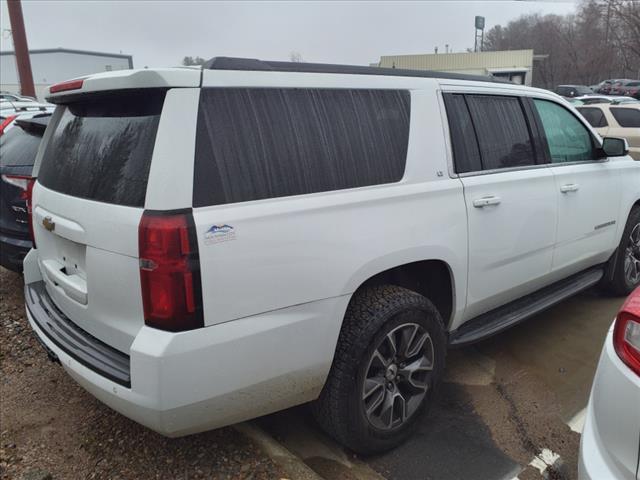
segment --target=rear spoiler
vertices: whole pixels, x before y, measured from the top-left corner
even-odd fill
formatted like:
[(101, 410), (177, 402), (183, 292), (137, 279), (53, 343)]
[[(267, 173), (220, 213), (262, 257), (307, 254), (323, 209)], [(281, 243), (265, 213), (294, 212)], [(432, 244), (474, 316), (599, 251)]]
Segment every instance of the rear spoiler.
[(166, 69), (149, 69), (127, 70), (108, 72), (73, 79), (53, 85), (49, 88), (49, 96), (45, 97), (49, 103), (62, 104), (77, 100), (76, 96), (92, 93), (126, 90), (135, 90), (151, 88), (196, 88), (201, 86), (202, 73), (201, 69), (168, 68)]

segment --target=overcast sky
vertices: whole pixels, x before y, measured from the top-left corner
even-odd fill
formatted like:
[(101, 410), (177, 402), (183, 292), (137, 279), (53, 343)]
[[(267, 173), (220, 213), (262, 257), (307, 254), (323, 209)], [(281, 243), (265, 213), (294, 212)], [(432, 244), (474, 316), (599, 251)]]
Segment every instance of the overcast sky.
[[(128, 1), (54, 1), (22, 0), (29, 47), (35, 49), (63, 47), (68, 48), (132, 54), (135, 68), (178, 65), (186, 55), (208, 58), (215, 56), (239, 56), (275, 60), (287, 60), (291, 51), (298, 51), (305, 61), (338, 63), (365, 64), (377, 61), (381, 55), (431, 53), (436, 45), (442, 53), (447, 43), (453, 51), (463, 51), (474, 44), (474, 15), (486, 16), (487, 29), (530, 12), (565, 14), (575, 11), (576, 1), (438, 1), (404, 2), (378, 1), (343, 2), (336, 1), (320, 2), (302, 1), (298, 2)], [(0, 0), (2, 34), (0, 50), (13, 50), (6, 0)]]

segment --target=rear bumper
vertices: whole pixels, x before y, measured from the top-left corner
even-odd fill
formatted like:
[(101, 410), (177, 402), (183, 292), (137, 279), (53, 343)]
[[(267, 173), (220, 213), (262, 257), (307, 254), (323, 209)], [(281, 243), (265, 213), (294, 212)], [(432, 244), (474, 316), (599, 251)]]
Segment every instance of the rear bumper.
[(132, 344), (129, 354), (131, 385), (127, 387), (108, 378), (55, 342), (41, 326), (46, 319), (34, 318), (42, 312), (27, 309), (29, 322), (42, 343), (59, 359), (62, 366), (78, 383), (100, 400), (118, 412), (166, 436), (180, 436), (220, 427), (279, 410), (317, 398), (329, 371), (340, 327), (341, 310), (346, 307), (349, 298), (337, 297), (187, 332), (171, 333), (143, 326)]
[(579, 462), (579, 480), (617, 479), (622, 480), (635, 480), (639, 452), (640, 418), (640, 379), (621, 362), (614, 351), (611, 330), (607, 337), (597, 370), (587, 412), (585, 424), (581, 439)]
[(30, 240), (15, 238), (3, 235), (0, 235), (0, 265), (13, 271), (22, 272), (23, 268), (23, 261), (25, 256), (32, 247), (32, 244)]
[(130, 365), (129, 356), (109, 346), (93, 337), (76, 325), (57, 308), (46, 291), (44, 281), (27, 284), (25, 288), (25, 304), (31, 318), (45, 336), (72, 358), (103, 376), (125, 387), (130, 387)]

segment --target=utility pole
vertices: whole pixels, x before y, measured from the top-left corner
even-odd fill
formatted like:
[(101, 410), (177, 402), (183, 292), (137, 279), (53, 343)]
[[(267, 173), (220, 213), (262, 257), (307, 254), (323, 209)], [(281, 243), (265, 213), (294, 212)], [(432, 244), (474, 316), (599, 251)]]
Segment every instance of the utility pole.
[(8, 0), (7, 2), (15, 53), (17, 63), (21, 92), (22, 95), (35, 97), (35, 91), (27, 43), (25, 28), (20, 0)]

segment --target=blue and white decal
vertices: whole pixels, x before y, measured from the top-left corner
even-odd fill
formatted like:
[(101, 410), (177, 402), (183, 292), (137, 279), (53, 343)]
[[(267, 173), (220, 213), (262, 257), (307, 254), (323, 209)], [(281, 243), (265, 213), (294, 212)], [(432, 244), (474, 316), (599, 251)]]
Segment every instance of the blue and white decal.
[(204, 235), (204, 242), (206, 245), (229, 241), (236, 239), (236, 233), (234, 227), (225, 223), (224, 225), (213, 225), (207, 229)]

